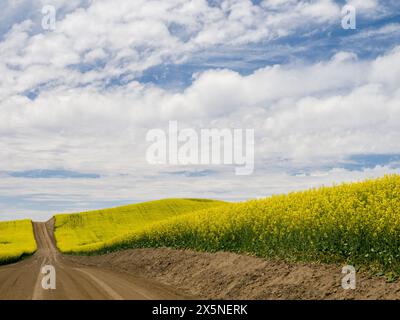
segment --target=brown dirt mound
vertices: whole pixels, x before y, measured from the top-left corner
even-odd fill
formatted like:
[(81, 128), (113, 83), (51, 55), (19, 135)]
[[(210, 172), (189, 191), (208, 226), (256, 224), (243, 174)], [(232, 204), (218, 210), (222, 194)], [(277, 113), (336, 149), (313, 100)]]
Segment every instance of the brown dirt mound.
[(113, 253), (101, 256), (85, 257), (67, 257), (73, 262), (121, 271), (145, 277), (175, 288), (184, 294), (207, 299), (400, 299), (400, 282), (388, 283), (383, 278), (371, 277), (362, 273), (357, 275), (357, 288), (353, 290), (345, 290), (341, 288), (342, 266), (338, 265), (293, 263), (288, 263), (281, 261), (268, 261), (264, 259), (249, 256), (223, 252), (215, 253), (202, 253), (185, 250), (162, 249), (136, 249)]

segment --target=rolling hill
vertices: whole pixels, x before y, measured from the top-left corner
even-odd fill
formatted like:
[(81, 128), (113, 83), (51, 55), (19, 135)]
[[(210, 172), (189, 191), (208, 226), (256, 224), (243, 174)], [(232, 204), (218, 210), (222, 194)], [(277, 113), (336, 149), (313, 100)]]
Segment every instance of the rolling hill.
[(282, 259), (321, 262), (346, 262), (351, 264), (366, 265), (373, 269), (400, 271), (400, 175), (391, 175), (377, 179), (354, 183), (350, 183), (298, 192), (239, 203), (224, 204), (211, 202), (198, 202), (191, 200), (168, 200), (138, 205), (124, 209), (68, 216), (56, 216), (56, 237), (61, 251), (71, 253), (98, 253), (131, 248), (156, 247), (188, 248), (203, 251), (228, 251)]
[(198, 210), (227, 205), (226, 202), (203, 199), (166, 199), (124, 206), (115, 208), (74, 214), (64, 214), (55, 216), (55, 236), (58, 248), (63, 252), (77, 253), (78, 252), (88, 252), (105, 247), (107, 243), (116, 239), (132, 233), (139, 232), (152, 224)]

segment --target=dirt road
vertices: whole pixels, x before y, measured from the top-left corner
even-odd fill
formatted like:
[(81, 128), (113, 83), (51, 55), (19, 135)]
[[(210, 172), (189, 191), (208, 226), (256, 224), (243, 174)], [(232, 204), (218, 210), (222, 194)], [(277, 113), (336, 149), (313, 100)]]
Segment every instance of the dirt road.
[[(365, 272), (357, 273), (357, 290), (345, 290), (341, 287), (342, 277), (342, 264), (293, 263), (277, 260), (271, 260), (225, 252), (211, 253), (161, 248), (133, 249), (120, 251), (98, 256), (69, 256), (60, 254), (54, 244), (52, 223), (35, 223), (34, 228), (38, 249), (35, 255), (18, 263), (0, 267), (0, 299), (79, 299), (83, 300), (96, 299), (189, 299), (194, 297), (200, 299), (369, 299), (400, 299), (400, 280), (388, 284), (384, 277), (374, 277)], [(44, 265), (53, 265), (56, 271), (56, 290), (44, 290), (41, 284), (43, 275), (39, 272)]]
[[(117, 300), (128, 299), (136, 300), (157, 299), (183, 299), (188, 298), (166, 286), (150, 280), (102, 267), (85, 266), (59, 253), (55, 246), (51, 223), (34, 223), (35, 236), (38, 246), (38, 250), (32, 257), (15, 264), (0, 267), (0, 299), (58, 300), (75, 299), (81, 300), (98, 299), (102, 300), (109, 299)], [(46, 265), (52, 265), (56, 272), (56, 290), (46, 290), (42, 288), (42, 278), (41, 269)]]

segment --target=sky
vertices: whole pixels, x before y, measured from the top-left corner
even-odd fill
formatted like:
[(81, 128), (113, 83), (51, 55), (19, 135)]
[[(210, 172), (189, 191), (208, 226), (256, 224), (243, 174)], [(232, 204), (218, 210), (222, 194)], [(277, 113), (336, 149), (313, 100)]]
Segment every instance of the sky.
[[(260, 1), (236, 0), (0, 0), (0, 220), (24, 219), (45, 220), (56, 213), (75, 212), (171, 197), (195, 197), (239, 201), (320, 186), (360, 180), (400, 172), (400, 3), (396, 0), (266, 0)], [(180, 128), (238, 128), (254, 130), (255, 166), (253, 174), (238, 177), (230, 165), (152, 165), (146, 160), (147, 132), (155, 128), (167, 129), (170, 121), (178, 121)], [(356, 29), (342, 28), (344, 5), (352, 5), (356, 11)], [(43, 28), (43, 8), (49, 5), (56, 9), (55, 28)]]

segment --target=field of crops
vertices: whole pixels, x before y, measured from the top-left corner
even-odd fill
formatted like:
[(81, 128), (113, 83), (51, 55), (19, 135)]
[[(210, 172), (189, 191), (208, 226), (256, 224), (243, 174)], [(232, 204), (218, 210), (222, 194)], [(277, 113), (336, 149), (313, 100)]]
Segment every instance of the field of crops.
[[(346, 262), (359, 265), (365, 265), (382, 270), (393, 270), (400, 274), (400, 176), (390, 175), (379, 179), (356, 183), (346, 184), (275, 196), (263, 199), (215, 207), (194, 211), (167, 219), (143, 225), (140, 220), (131, 232), (129, 227), (125, 228), (123, 235), (112, 237), (93, 246), (86, 247), (69, 239), (69, 247), (64, 246), (66, 236), (70, 239), (74, 239), (76, 233), (70, 233), (70, 229), (64, 229), (60, 217), (57, 218), (57, 238), (63, 251), (75, 252), (84, 251), (96, 251), (101, 252), (129, 248), (166, 246), (176, 248), (188, 248), (205, 251), (216, 251), (221, 250), (248, 253), (264, 257), (275, 257), (293, 260), (324, 262)], [(88, 230), (105, 220), (92, 220), (87, 216), (67, 218), (78, 226), (78, 230)], [(105, 239), (96, 230), (103, 229), (100, 225), (90, 231), (94, 238)], [(105, 230), (114, 228), (110, 219), (104, 227)], [(115, 212), (115, 217), (120, 213)]]
[(118, 237), (123, 237), (134, 232), (139, 232), (154, 223), (167, 219), (198, 210), (214, 207), (226, 205), (225, 202), (202, 199), (166, 199), (125, 206), (116, 208), (73, 214), (55, 215), (55, 236), (57, 243), (57, 247), (63, 252), (75, 253), (82, 252), (89, 252), (95, 250), (103, 249), (107, 243)]
[(0, 264), (10, 263), (18, 260), (24, 255), (33, 254), (36, 250), (36, 242), (34, 237), (32, 224), (30, 220), (22, 220), (20, 221), (4, 222), (0, 222)]

